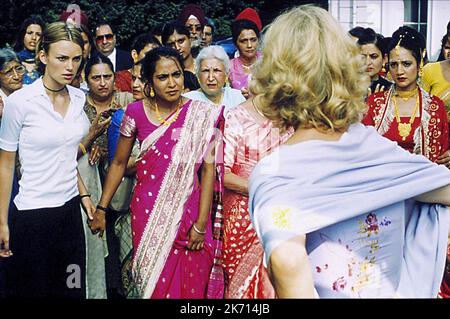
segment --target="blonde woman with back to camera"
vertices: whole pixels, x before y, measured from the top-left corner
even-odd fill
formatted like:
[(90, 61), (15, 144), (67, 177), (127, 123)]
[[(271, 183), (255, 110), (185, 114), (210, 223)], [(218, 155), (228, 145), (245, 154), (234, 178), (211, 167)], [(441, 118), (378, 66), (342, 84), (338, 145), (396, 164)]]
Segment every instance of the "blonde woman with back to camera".
[(264, 37), (263, 58), (255, 71), (255, 82), (251, 88), (263, 113), (281, 126), (294, 126), (295, 132), (289, 140), (257, 164), (250, 178), (250, 212), (257, 232), (265, 249), (265, 261), (277, 294), (281, 298), (314, 298), (436, 297), (444, 269), (449, 222), (448, 208), (443, 205), (450, 205), (450, 174), (446, 168), (432, 163), (422, 156), (413, 155), (381, 136), (373, 129), (359, 123), (365, 111), (364, 98), (369, 79), (364, 70), (357, 46), (328, 12), (314, 6), (300, 6), (281, 15), (270, 25)]

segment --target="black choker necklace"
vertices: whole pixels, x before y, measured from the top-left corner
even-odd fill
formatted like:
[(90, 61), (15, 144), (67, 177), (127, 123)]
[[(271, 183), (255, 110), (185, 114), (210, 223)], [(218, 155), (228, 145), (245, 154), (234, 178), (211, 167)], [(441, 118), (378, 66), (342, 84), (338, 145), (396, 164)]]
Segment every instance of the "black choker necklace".
[(55, 93), (63, 91), (65, 88), (66, 90), (66, 86), (65, 86), (60, 89), (56, 90), (48, 88), (43, 82), (43, 86), (46, 87), (44, 88), (52, 92), (56, 92)]

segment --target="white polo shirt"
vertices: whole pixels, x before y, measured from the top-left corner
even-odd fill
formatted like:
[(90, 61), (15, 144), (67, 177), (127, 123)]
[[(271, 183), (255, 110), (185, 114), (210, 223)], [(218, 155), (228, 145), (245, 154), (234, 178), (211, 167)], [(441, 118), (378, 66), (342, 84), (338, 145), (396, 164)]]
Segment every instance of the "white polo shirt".
[(79, 144), (84, 136), (88, 133), (89, 121), (83, 110), (85, 95), (81, 90), (67, 85), (71, 102), (64, 118), (54, 110), (49, 97), (46, 93), (41, 78), (33, 83), (13, 93), (5, 99), (5, 104), (0, 132), (0, 148), (11, 152), (19, 150), (22, 177), (19, 183), (19, 194), (15, 197), (14, 202), (19, 210), (25, 210), (61, 206), (78, 194), (77, 179), (77, 152)]

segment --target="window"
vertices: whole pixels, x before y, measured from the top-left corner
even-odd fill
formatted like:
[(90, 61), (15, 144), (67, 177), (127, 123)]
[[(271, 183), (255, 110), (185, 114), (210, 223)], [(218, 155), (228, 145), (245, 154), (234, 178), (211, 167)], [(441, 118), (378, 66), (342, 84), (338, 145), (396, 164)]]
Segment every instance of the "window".
[(425, 36), (426, 38), (427, 34), (427, 18), (428, 0), (404, 0), (404, 20), (405, 25), (409, 26), (417, 30)]

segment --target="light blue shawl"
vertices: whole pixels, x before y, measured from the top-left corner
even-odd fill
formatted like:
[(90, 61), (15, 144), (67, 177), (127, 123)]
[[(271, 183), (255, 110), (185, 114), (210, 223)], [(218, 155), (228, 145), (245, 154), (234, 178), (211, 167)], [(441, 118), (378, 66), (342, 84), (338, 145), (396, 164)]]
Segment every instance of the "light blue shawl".
[(450, 171), (445, 167), (432, 163), (422, 156), (410, 154), (395, 143), (382, 137), (371, 127), (355, 124), (337, 141), (312, 140), (280, 147), (257, 164), (250, 178), (250, 213), (257, 232), (264, 246), (266, 262), (275, 247), (284, 241), (302, 234), (307, 234), (307, 251), (311, 264), (316, 290), (321, 297), (436, 297), (441, 282), (445, 263), (449, 220), (448, 207), (419, 203), (409, 199), (425, 192), (450, 184)]

